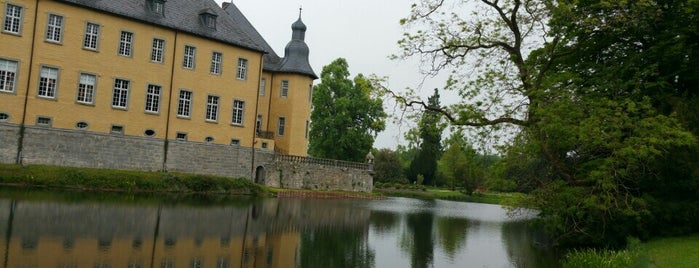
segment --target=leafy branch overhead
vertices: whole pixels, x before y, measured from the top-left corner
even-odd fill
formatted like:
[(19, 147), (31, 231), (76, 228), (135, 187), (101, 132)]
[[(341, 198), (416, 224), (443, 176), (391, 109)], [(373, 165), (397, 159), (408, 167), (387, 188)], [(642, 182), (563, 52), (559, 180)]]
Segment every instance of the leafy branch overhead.
[[(620, 1), (479, 0), (461, 1), (423, 0), (411, 8), (409, 16), (401, 21), (408, 31), (398, 43), (403, 52), (394, 59), (420, 58), (427, 74), (451, 72), (445, 88), (461, 96), (458, 103), (445, 107), (431, 105), (412, 96), (380, 88), (406, 107), (415, 106), (442, 114), (453, 125), (481, 128), (514, 127), (516, 138), (505, 158), (505, 169), (522, 171), (503, 173), (531, 189), (530, 205), (540, 208), (542, 220), (555, 237), (555, 243), (582, 244), (622, 244), (627, 235), (642, 235), (660, 231), (647, 226), (661, 226), (662, 220), (646, 218), (650, 212), (678, 200), (670, 192), (683, 196), (697, 191), (699, 186), (677, 188), (667, 180), (694, 181), (698, 175), (699, 157), (696, 140), (699, 110), (694, 104), (698, 103), (699, 29), (699, 2), (690, 0), (642, 0)], [(677, 171), (670, 168), (672, 162), (681, 164), (686, 170)], [(686, 228), (699, 232), (699, 224), (689, 224)], [(695, 206), (699, 202), (695, 195), (690, 199)]]

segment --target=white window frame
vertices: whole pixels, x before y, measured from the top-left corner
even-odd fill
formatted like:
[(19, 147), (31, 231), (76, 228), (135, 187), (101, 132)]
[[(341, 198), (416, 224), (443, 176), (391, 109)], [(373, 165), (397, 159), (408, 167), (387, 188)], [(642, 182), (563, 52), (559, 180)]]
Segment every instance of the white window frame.
[(0, 58), (0, 92), (5, 93), (14, 93), (15, 91), (17, 77), (18, 67), (18, 62), (16, 61), (8, 60)]
[(220, 75), (222, 72), (223, 53), (214, 51), (212, 54), (210, 70), (210, 73), (216, 75)]
[(129, 80), (119, 78), (115, 78), (113, 86), (112, 103), (112, 108), (123, 109), (128, 109), (128, 104), (131, 81)]
[(46, 32), (45, 39), (47, 42), (58, 43), (62, 43), (63, 31), (64, 17), (60, 15), (49, 13), (48, 15)]
[(179, 92), (178, 96), (178, 101), (177, 116), (180, 117), (190, 118), (191, 116), (192, 108), (193, 92), (189, 90), (181, 89)]
[(245, 101), (237, 99), (234, 99), (233, 103), (232, 116), (231, 124), (234, 125), (238, 126), (242, 126), (244, 123), (245, 105)]
[(95, 91), (97, 80), (97, 76), (93, 74), (85, 73), (80, 73), (78, 80), (78, 87), (76, 97), (76, 102), (83, 104), (94, 104), (95, 96)]
[(219, 111), (220, 97), (218, 96), (212, 95), (208, 95), (207, 98), (207, 103), (205, 119), (210, 122), (217, 122), (219, 117), (218, 118)]
[(83, 44), (83, 48), (85, 49), (98, 51), (99, 37), (101, 25), (97, 24), (98, 23), (87, 22), (85, 28), (85, 34)]
[(162, 86), (153, 84), (148, 84), (147, 87), (146, 91), (145, 108), (145, 112), (150, 113), (159, 113), (160, 102), (160, 98), (162, 90)]
[(286, 118), (284, 117), (278, 117), (277, 132), (277, 136), (284, 136), (285, 132)]
[(55, 67), (45, 66), (41, 66), (39, 83), (37, 95), (39, 97), (55, 99), (57, 95), (58, 84), (59, 78), (59, 69)]
[(260, 96), (264, 96), (266, 93), (266, 78), (261, 78), (260, 83), (259, 94)]
[(22, 20), (24, 12), (24, 8), (18, 5), (7, 3), (5, 6), (4, 20), (3, 27), (3, 32), (15, 34), (21, 34), (22, 26)]
[(195, 67), (196, 53), (196, 47), (188, 45), (184, 46), (183, 56), (183, 60), (182, 67), (186, 69), (194, 69)]
[(289, 85), (289, 81), (287, 80), (282, 80), (280, 86), (280, 97), (282, 98), (286, 98), (288, 97)]
[(157, 38), (153, 38), (152, 44), (151, 55), (151, 59), (150, 57), (151, 62), (162, 63), (163, 63), (164, 58), (165, 40), (163, 39)]
[(239, 80), (246, 80), (247, 78), (247, 74), (248, 60), (244, 58), (238, 58), (237, 70), (236, 77)]
[(134, 33), (129, 31), (122, 30), (121, 32), (120, 30), (120, 37), (118, 51), (118, 55), (121, 56), (128, 57), (132, 57), (133, 53)]

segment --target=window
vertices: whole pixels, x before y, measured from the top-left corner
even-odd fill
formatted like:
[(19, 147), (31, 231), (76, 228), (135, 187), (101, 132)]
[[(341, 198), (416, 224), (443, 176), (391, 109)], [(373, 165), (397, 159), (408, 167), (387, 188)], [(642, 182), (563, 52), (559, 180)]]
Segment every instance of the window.
[(49, 14), (49, 15), (46, 34), (46, 40), (52, 42), (61, 42), (62, 32), (63, 21), (63, 17), (58, 15), (53, 14)]
[(151, 60), (153, 62), (163, 63), (164, 48), (164, 45), (165, 41), (161, 39), (154, 38), (152, 43)]
[(309, 136), (310, 124), (309, 120), (306, 120), (305, 129), (305, 137), (307, 140)]
[(146, 105), (145, 110), (146, 112), (157, 113), (159, 112), (159, 106), (161, 90), (161, 86), (149, 84), (147, 88), (146, 97)]
[(144, 135), (150, 137), (154, 136), (155, 135), (155, 131), (151, 129), (147, 129), (144, 131)]
[(282, 80), (281, 82), (281, 86), (280, 95), (283, 99), (284, 98), (288, 97), (289, 81), (287, 80)]
[(244, 111), (245, 102), (240, 100), (234, 100), (233, 105), (232, 124), (237, 125), (243, 125)]
[(80, 129), (84, 129), (83, 130), (88, 128), (89, 124), (87, 122), (81, 121), (76, 123), (76, 128)]
[(18, 65), (16, 61), (12, 61), (0, 59), (0, 92), (5, 92), (10, 93), (14, 92), (14, 89), (17, 71), (17, 67)]
[(191, 111), (192, 91), (181, 90), (180, 89), (178, 106), (177, 115), (181, 117), (190, 117)]
[(260, 97), (265, 95), (266, 87), (266, 78), (261, 78), (259, 92)]
[(284, 136), (285, 130), (285, 117), (279, 117), (278, 120), (278, 136)]
[(191, 46), (185, 46), (184, 50), (183, 67), (187, 69), (193, 69), (195, 65), (194, 65), (196, 50), (196, 48)]
[(0, 113), (0, 121), (8, 121), (10, 117), (10, 115), (6, 113)]
[(312, 102), (313, 89), (313, 85), (311, 84), (309, 84), (308, 95), (308, 101), (311, 102)]
[(122, 79), (115, 79), (113, 94), (112, 107), (117, 108), (121, 108), (126, 109), (128, 102), (128, 96), (130, 81)]
[(78, 88), (77, 100), (79, 103), (90, 104), (94, 103), (94, 93), (96, 81), (96, 76), (89, 74), (80, 74)]
[(176, 133), (176, 138), (177, 140), (186, 141), (187, 139), (187, 134), (185, 133), (180, 132)]
[(262, 142), (261, 147), (261, 148), (266, 149), (268, 148), (268, 142)]
[(246, 79), (247, 75), (247, 69), (248, 61), (247, 59), (239, 58), (238, 61), (237, 75), (237, 79), (244, 80)]
[(38, 118), (37, 116), (36, 124), (42, 126), (51, 126), (51, 121), (52, 121), (50, 117), (46, 117), (40, 116)]
[(50, 98), (56, 98), (56, 93), (58, 78), (58, 69), (50, 67), (42, 66), (41, 71), (40, 77), (39, 86), (38, 96)]
[(231, 139), (230, 145), (240, 145), (240, 139)]
[(96, 50), (97, 50), (98, 39), (99, 35), (100, 25), (88, 22), (86, 25), (85, 35), (84, 40), (84, 44), (83, 44), (85, 49)]
[(208, 137), (205, 137), (205, 142), (209, 143), (213, 143), (214, 142), (214, 138), (210, 136), (206, 136)]
[(217, 121), (218, 119), (219, 101), (219, 97), (217, 96), (208, 96), (207, 98), (206, 119), (208, 121)]
[(164, 0), (149, 0), (149, 5), (151, 12), (161, 16), (164, 14)]
[(121, 31), (119, 47), (118, 54), (121, 56), (131, 57), (132, 53), (133, 35), (133, 33), (125, 31)]
[(10, 4), (7, 4), (6, 7), (4, 26), (3, 31), (16, 34), (20, 34), (21, 29), (22, 7)]
[(216, 30), (216, 21), (217, 15), (210, 10), (207, 10), (199, 14), (201, 24), (202, 23), (205, 27)]
[(255, 129), (257, 134), (260, 134), (262, 132), (263, 116), (261, 115), (257, 115), (257, 117)]
[(124, 127), (120, 125), (112, 125), (110, 131), (111, 133), (118, 134), (123, 134), (124, 132)]
[(212, 55), (210, 70), (210, 73), (218, 75), (221, 74), (222, 54), (223, 53), (217, 52), (213, 52)]

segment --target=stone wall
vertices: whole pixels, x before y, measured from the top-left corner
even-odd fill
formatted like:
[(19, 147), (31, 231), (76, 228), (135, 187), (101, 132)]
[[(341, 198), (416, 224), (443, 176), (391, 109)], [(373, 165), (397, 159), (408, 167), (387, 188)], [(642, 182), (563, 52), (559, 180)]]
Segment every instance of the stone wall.
[[(371, 192), (373, 183), (372, 172), (366, 164), (346, 162), (344, 166), (335, 165), (339, 161), (316, 159), (310, 162), (305, 162), (303, 157), (275, 155), (272, 150), (256, 149), (254, 155), (254, 163), (252, 149), (248, 147), (179, 141), (169, 141), (166, 147), (165, 141), (160, 139), (95, 133), (82, 131), (28, 126), (25, 130), (22, 158), (22, 163), (27, 165), (31, 164), (99, 168), (153, 171), (166, 171), (234, 177), (243, 177), (271, 187), (294, 189), (333, 190)], [(15, 163), (19, 133), (19, 127), (0, 124), (0, 162), (5, 163)]]
[(303, 163), (283, 161), (275, 161), (265, 166), (266, 175), (263, 184), (271, 187), (291, 189), (326, 190), (335, 190), (359, 192), (371, 192), (373, 188), (373, 175), (371, 170), (365, 169), (332, 166), (309, 163)]
[(20, 127), (16, 125), (12, 125), (8, 124), (0, 123), (0, 163), (8, 164), (12, 164), (16, 163), (16, 159), (17, 155)]
[(94, 133), (72, 130), (64, 130), (52, 128), (33, 127), (27, 126), (25, 129), (22, 164), (35, 164), (65, 166), (115, 169), (126, 169), (150, 171), (161, 171), (164, 157), (164, 141), (159, 139)]
[[(168, 147), (166, 167), (168, 171), (172, 171), (233, 177), (244, 177), (252, 180), (253, 168), (251, 162), (253, 157), (251, 148), (247, 147), (176, 141), (170, 141)], [(266, 164), (273, 160), (274, 153), (269, 150), (256, 149), (255, 154), (255, 167)]]

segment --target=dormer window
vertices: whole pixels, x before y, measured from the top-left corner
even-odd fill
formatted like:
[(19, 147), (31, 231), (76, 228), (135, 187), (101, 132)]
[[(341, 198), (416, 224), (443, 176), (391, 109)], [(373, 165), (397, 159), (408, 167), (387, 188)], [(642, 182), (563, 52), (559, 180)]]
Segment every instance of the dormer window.
[(216, 23), (217, 15), (210, 9), (206, 9), (201, 11), (199, 15), (201, 23), (206, 27), (212, 29), (216, 29)]
[(154, 13), (155, 14), (162, 16), (164, 15), (164, 5), (166, 1), (167, 0), (147, 0), (150, 11)]

